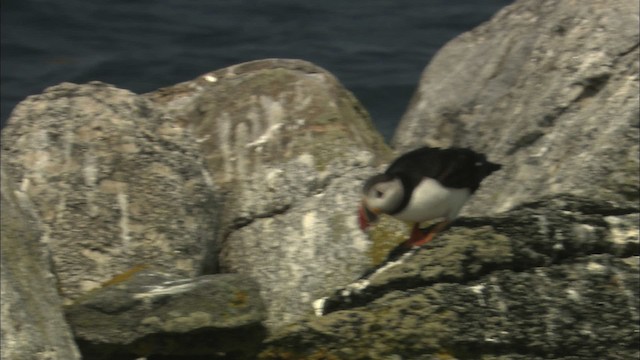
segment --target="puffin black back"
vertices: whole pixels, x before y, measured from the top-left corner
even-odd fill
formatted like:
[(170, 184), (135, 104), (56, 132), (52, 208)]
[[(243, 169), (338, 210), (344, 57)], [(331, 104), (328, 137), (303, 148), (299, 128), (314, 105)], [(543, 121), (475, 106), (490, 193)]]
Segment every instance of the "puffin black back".
[(443, 148), (421, 147), (405, 154), (396, 159), (386, 170), (385, 174), (401, 178), (408, 186), (413, 187), (426, 177), (438, 180), (442, 185), (452, 188), (469, 188), (472, 193), (476, 191), (484, 178), (501, 168), (500, 164), (489, 162), (484, 155), (467, 148)]

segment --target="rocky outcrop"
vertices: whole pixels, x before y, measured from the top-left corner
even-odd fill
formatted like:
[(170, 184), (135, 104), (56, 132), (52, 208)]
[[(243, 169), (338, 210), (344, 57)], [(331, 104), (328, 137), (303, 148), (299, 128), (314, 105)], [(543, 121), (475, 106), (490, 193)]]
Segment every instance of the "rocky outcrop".
[(257, 284), (252, 279), (236, 274), (225, 274), (202, 276), (195, 278), (181, 278), (171, 274), (142, 270), (125, 279), (116, 279), (106, 286), (83, 297), (67, 309), (67, 317), (73, 328), (84, 357), (88, 359), (130, 359), (150, 356), (154, 357), (187, 358), (201, 356), (224, 359), (254, 359), (266, 332), (261, 323), (266, 315)]
[(131, 92), (100, 83), (91, 83), (85, 85), (63, 84), (47, 89), (43, 94), (29, 97), (17, 106), (2, 134), (2, 162), (8, 173), (32, 201), (43, 225), (43, 240), (49, 248), (62, 295), (68, 302), (93, 289), (112, 277), (136, 266), (151, 266), (185, 276), (198, 275), (205, 266), (215, 261), (218, 212), (210, 178), (202, 165), (197, 146), (188, 133), (156, 110), (151, 102)]
[(146, 95), (178, 121), (184, 123), (196, 136), (213, 179), (225, 195), (224, 231), (220, 261), (221, 271), (245, 273), (258, 280), (269, 310), (268, 325), (271, 329), (292, 323), (311, 312), (311, 300), (331, 292), (335, 287), (350, 281), (371, 264), (369, 253), (370, 243), (357, 226), (354, 206), (358, 201), (360, 183), (373, 172), (374, 164), (388, 159), (389, 151), (379, 134), (374, 131), (366, 111), (334, 77), (323, 69), (303, 61), (271, 59), (242, 64), (210, 73), (192, 81), (156, 91)]
[(52, 272), (48, 249), (41, 242), (42, 227), (38, 220), (34, 207), (27, 196), (15, 186), (10, 177), (6, 175), (4, 167), (0, 166), (1, 201), (0, 224), (2, 230), (0, 234), (0, 299), (1, 297), (0, 318), (2, 323), (0, 335), (0, 359), (66, 360), (80, 359), (80, 355), (74, 342), (69, 325), (65, 322), (62, 309), (62, 301), (56, 289), (56, 275)]
[(638, 210), (567, 195), (540, 200), (498, 216), (462, 219), (460, 224), (425, 247), (410, 253), (365, 279), (337, 291), (331, 299), (332, 307), (324, 316), (303, 321), (273, 338), (260, 359), (467, 359), (486, 358), (509, 359), (637, 359), (640, 339), (639, 319), (640, 245), (638, 238)]
[[(60, 84), (19, 104), (3, 133), (3, 162), (34, 204), (44, 226), (43, 240), (50, 249), (62, 292), (70, 306), (68, 315), (83, 352), (91, 357), (104, 351), (108, 354), (190, 354), (181, 350), (161, 348), (156, 340), (176, 335), (162, 326), (152, 330), (139, 317), (153, 309), (136, 307), (131, 295), (124, 295), (111, 288), (115, 278), (119, 286), (136, 286), (128, 276), (142, 269), (182, 278), (223, 271), (247, 274), (258, 281), (268, 312), (266, 323), (271, 330), (293, 322), (312, 312), (311, 301), (350, 281), (371, 265), (370, 242), (358, 229), (353, 204), (358, 202), (359, 185), (390, 153), (359, 103), (328, 72), (303, 61), (267, 60), (237, 66), (207, 74), (195, 80), (142, 96), (97, 82), (84, 85)], [(221, 330), (214, 325), (196, 324), (185, 333), (223, 337), (245, 331), (244, 325)], [(236, 349), (220, 350), (214, 346), (202, 351), (208, 355), (237, 354)], [(248, 342), (237, 342), (239, 348), (251, 348), (258, 336), (250, 336)], [(210, 310), (195, 308), (190, 310), (210, 314)], [(136, 315), (126, 312), (131, 306)], [(199, 163), (204, 157), (206, 168)]]
[(484, 190), (464, 209), (464, 214), (484, 215), (489, 211), (500, 212), (542, 196), (561, 193), (569, 193), (605, 200), (634, 203), (638, 202), (639, 90), (639, 6), (637, 1), (588, 0), (577, 6), (571, 2), (552, 0), (538, 1), (520, 0), (502, 10), (490, 21), (450, 42), (436, 55), (423, 74), (417, 91), (394, 136), (393, 143), (398, 149), (407, 149), (424, 143), (436, 146), (467, 146), (486, 153), (494, 160), (508, 165), (485, 182)]
[[(589, 1), (578, 7), (559, 1), (520, 1), (504, 9), (490, 22), (448, 44), (427, 69), (420, 88), (394, 140), (400, 150), (420, 144), (470, 146), (505, 166), (485, 181), (457, 224), (424, 248), (412, 250), (353, 282), (407, 234), (401, 224), (385, 218), (368, 236), (359, 230), (355, 215), (361, 183), (390, 160), (391, 153), (357, 101), (328, 72), (304, 61), (271, 59), (232, 66), (171, 87), (140, 96), (102, 83), (58, 85), (19, 104), (2, 134), (3, 197), (2, 270), (2, 353), (78, 358), (62, 323), (60, 336), (38, 344), (60, 320), (59, 303), (36, 246), (48, 253), (81, 350), (89, 356), (251, 358), (265, 334), (272, 332), (261, 359), (544, 359), (624, 359), (636, 357), (639, 339), (638, 148), (638, 4)], [(20, 191), (5, 191), (5, 174), (18, 184)]]
[[(473, 147), (506, 166), (487, 179), (463, 212), (464, 218), (425, 248), (405, 253), (366, 277), (337, 289), (332, 295), (315, 303), (321, 317), (310, 317), (272, 336), (260, 359), (575, 359), (626, 359), (639, 357), (639, 251), (638, 74), (638, 10), (637, 3), (590, 1), (578, 7), (559, 1), (518, 1), (501, 11), (493, 20), (449, 43), (425, 70), (421, 83), (393, 141), (400, 151), (421, 145)], [(372, 238), (391, 238), (386, 227), (372, 230)]]

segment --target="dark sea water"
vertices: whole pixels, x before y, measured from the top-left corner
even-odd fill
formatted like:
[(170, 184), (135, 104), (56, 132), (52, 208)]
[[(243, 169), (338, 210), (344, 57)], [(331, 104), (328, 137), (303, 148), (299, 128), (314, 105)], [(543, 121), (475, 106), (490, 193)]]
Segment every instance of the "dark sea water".
[(357, 96), (371, 114), (376, 125), (386, 138), (390, 138), (413, 93), (421, 73), (435, 52), (451, 39), (487, 20), (512, 0), (370, 0), (366, 1), (222, 0), (2, 0), (1, 7), (1, 117), (3, 127), (15, 105), (28, 95), (40, 93), (46, 87), (63, 82), (83, 83), (97, 79), (140, 94), (191, 79), (203, 73), (247, 61), (266, 58), (298, 58), (310, 61), (330, 71)]

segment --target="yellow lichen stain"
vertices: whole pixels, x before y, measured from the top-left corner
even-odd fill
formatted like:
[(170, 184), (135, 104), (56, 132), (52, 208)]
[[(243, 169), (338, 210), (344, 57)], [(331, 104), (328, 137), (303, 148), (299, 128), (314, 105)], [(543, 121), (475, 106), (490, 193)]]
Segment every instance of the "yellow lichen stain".
[(400, 221), (383, 216), (378, 224), (373, 225), (374, 227), (370, 231), (370, 237), (372, 241), (372, 245), (369, 252), (369, 256), (373, 264), (377, 265), (383, 262), (387, 257), (390, 251), (398, 245), (409, 238), (410, 232), (410, 226)]
[(134, 275), (139, 272), (149, 267), (145, 264), (141, 264), (135, 266), (128, 270), (115, 276), (101, 284), (101, 287), (105, 287), (110, 286), (121, 283), (129, 279)]
[(258, 359), (261, 360), (340, 360), (342, 359), (333, 354), (329, 353), (329, 351), (325, 349), (320, 349), (313, 352), (309, 354), (304, 354), (287, 350), (280, 349), (271, 347), (265, 350), (259, 354)]
[(326, 350), (322, 349), (311, 354), (306, 358), (309, 360), (339, 360), (341, 359), (336, 356), (330, 353)]
[(245, 306), (247, 305), (248, 299), (249, 296), (247, 292), (243, 291), (236, 291), (235, 296), (231, 301), (232, 306), (240, 307)]
[(455, 360), (457, 359), (452, 353), (447, 350), (440, 350), (439, 352), (435, 354), (435, 358), (439, 360)]
[(278, 350), (273, 348), (268, 348), (260, 353), (257, 360), (292, 360), (296, 359), (296, 355), (289, 351)]

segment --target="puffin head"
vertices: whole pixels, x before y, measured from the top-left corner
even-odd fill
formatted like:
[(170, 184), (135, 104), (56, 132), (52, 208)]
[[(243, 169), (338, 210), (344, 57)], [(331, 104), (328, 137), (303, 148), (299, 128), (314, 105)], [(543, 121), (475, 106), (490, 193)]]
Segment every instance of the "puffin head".
[(371, 223), (376, 222), (380, 213), (391, 213), (399, 207), (404, 196), (404, 188), (400, 179), (394, 176), (387, 174), (380, 174), (373, 177), (366, 181), (363, 187), (363, 196), (359, 211), (359, 223), (362, 230), (367, 229)]

